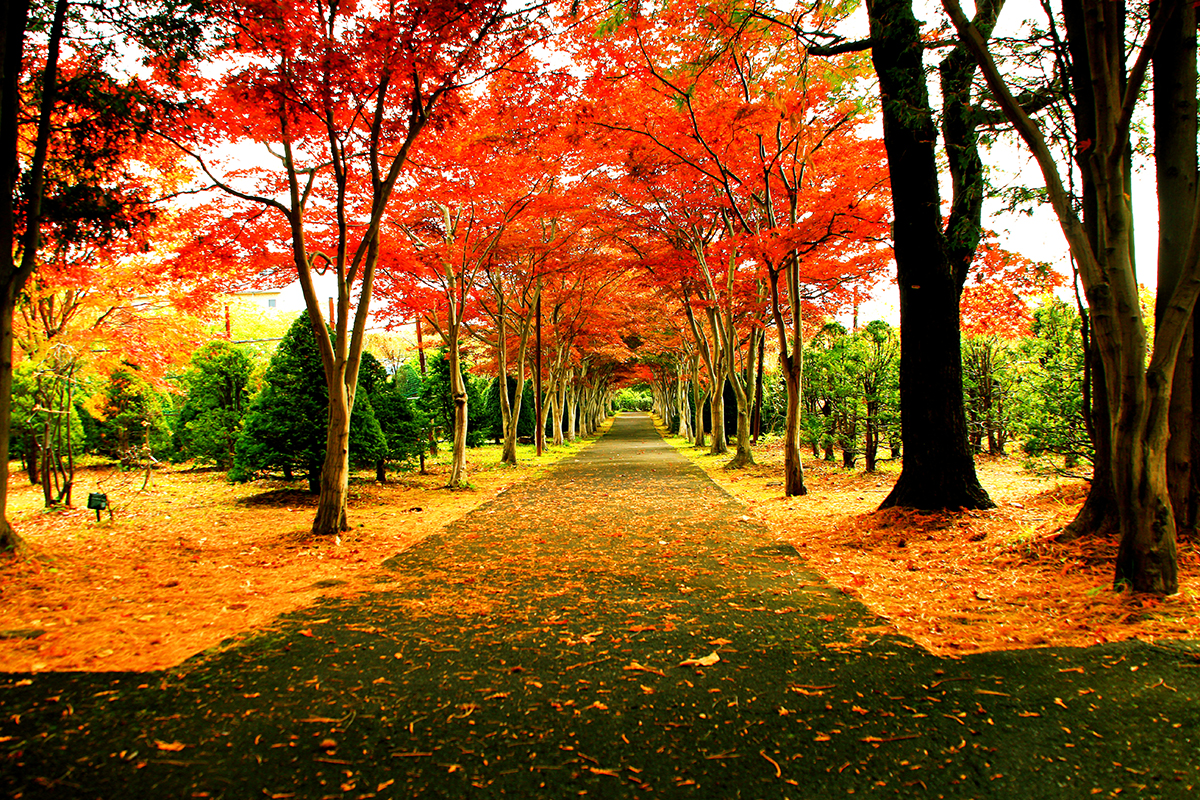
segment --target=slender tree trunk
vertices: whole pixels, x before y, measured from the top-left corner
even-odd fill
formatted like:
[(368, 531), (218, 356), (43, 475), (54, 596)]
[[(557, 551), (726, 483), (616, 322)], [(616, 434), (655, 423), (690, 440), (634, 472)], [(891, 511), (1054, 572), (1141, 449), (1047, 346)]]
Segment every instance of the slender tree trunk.
[(466, 441), (468, 429), (468, 399), (467, 390), (461, 367), (457, 324), (452, 326), (448, 350), (448, 355), (451, 384), (451, 390), (454, 406), (454, 424), (451, 471), (448, 486), (455, 488), (462, 487), (467, 481), (466, 464)]
[(567, 415), (567, 441), (574, 441), (578, 435), (578, 427), (577, 423), (578, 411), (577, 388), (575, 382), (574, 368), (570, 367), (567, 371), (566, 379), (567, 399), (566, 397)]
[(871, 473), (875, 472), (877, 467), (877, 457), (879, 442), (878, 417), (879, 401), (869, 400), (866, 404), (866, 409), (864, 459), (865, 463), (864, 467), (866, 472)]
[(801, 396), (802, 353), (794, 352), (781, 357), (787, 396), (787, 408), (784, 445), (784, 474), (785, 496), (789, 497), (806, 495), (801, 455), (802, 446), (801, 435)]
[(724, 388), (725, 380), (723, 376), (719, 374), (712, 379), (713, 389), (710, 396), (710, 422), (712, 430), (712, 440), (709, 451), (710, 455), (720, 455), (728, 452), (728, 445), (725, 431), (724, 408)]
[[(747, 347), (747, 363), (745, 375), (739, 374), (734, 367), (733, 348), (729, 348), (728, 360), (729, 368), (727, 375), (729, 381), (734, 390), (737, 406), (738, 422), (735, 455), (725, 466), (726, 469), (739, 469), (755, 464), (751, 448), (754, 383), (757, 347), (756, 337), (761, 335), (761, 331), (752, 329)], [(728, 327), (732, 329), (732, 323)]]
[(681, 439), (691, 439), (690, 424), (690, 412), (688, 400), (687, 380), (681, 369), (676, 374), (676, 395), (677, 405), (676, 412), (678, 416), (678, 427), (677, 434)]
[(39, 439), (35, 434), (31, 433), (25, 437), (26, 439), (24, 450), (26, 454), (24, 458), (30, 484), (35, 486), (40, 484), (40, 473), (39, 469), (40, 453)]
[(690, 358), (691, 385), (693, 402), (692, 409), (692, 420), (694, 439), (694, 446), (699, 448), (705, 446), (705, 428), (703, 416), (704, 392), (700, 380), (700, 353), (693, 353)]

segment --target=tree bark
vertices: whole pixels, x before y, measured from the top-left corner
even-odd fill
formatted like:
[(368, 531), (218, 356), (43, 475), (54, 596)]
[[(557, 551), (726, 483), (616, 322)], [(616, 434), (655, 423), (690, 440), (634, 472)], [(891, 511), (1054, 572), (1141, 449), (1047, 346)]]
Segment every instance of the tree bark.
[(701, 448), (705, 446), (705, 426), (703, 417), (704, 391), (700, 381), (700, 353), (692, 353), (690, 360), (692, 399), (692, 422), (694, 438), (694, 447)]
[(448, 345), (448, 356), (451, 384), (451, 391), (455, 410), (451, 470), (448, 486), (455, 488), (462, 487), (466, 482), (466, 440), (468, 429), (468, 396), (465, 382), (461, 369), (457, 324), (453, 327), (454, 333)]
[(328, 383), (330, 399), (325, 457), (320, 471), (318, 509), (312, 528), (314, 534), (321, 535), (336, 534), (349, 529), (347, 514), (349, 464), (349, 439), (350, 417), (344, 382), (335, 374), (335, 380)]
[[(1196, 15), (1193, 3), (1182, 3), (1175, 11), (1153, 56), (1155, 163), (1158, 194), (1159, 233), (1157, 274), (1158, 298), (1165, 302), (1182, 278), (1197, 189), (1197, 112)], [(1170, 435), (1167, 452), (1167, 480), (1178, 534), (1196, 532), (1197, 477), (1193, 451), (1196, 438), (1193, 401), (1196, 388), (1193, 384), (1195, 345), (1194, 316), (1189, 324), (1176, 361), (1169, 414)], [(1156, 323), (1161, 323), (1163, 308), (1156, 304)]]
[(787, 408), (784, 444), (784, 472), (785, 496), (789, 497), (807, 495), (807, 489), (805, 485), (801, 455), (801, 416), (800, 411), (801, 399), (802, 351), (797, 350), (789, 354), (782, 354), (781, 359), (787, 394)]
[(911, 0), (872, 0), (868, 2), (873, 59), (881, 86), (885, 148), (888, 156), (894, 211), (894, 247), (900, 298), (901, 340), (900, 356), (901, 424), (904, 447), (902, 473), (881, 507), (903, 506), (923, 509), (986, 508), (995, 506), (979, 482), (968, 445), (964, 407), (960, 341), (959, 301), (966, 267), (950, 263), (950, 246), (961, 247), (964, 234), (952, 219), (950, 241), (943, 231), (935, 145), (936, 134), (926, 85), (920, 28), (912, 12)]
[(762, 335), (761, 329), (752, 327), (746, 349), (746, 367), (744, 373), (736, 369), (733, 340), (736, 335), (732, 319), (727, 320), (727, 378), (735, 393), (738, 419), (735, 455), (725, 466), (726, 469), (739, 469), (755, 464), (751, 449), (753, 403), (754, 399), (754, 378), (756, 371), (757, 337)]
[(1040, 131), (1017, 104), (978, 33), (967, 22), (956, 0), (943, 0), (959, 32), (972, 49), (993, 94), (1030, 149), (1045, 178), (1049, 198), (1080, 269), (1094, 321), (1096, 339), (1104, 365), (1108, 400), (1114, 411), (1112, 468), (1121, 539), (1113, 583), (1156, 594), (1171, 594), (1179, 589), (1174, 522), (1166, 475), (1169, 406), (1176, 358), (1200, 290), (1200, 243), (1194, 235), (1200, 220), (1193, 214), (1181, 280), (1160, 309), (1161, 315), (1148, 365), (1146, 361), (1147, 334), (1139, 303), (1131, 249), (1132, 217), (1129, 198), (1127, 145), (1132, 110), (1142, 87), (1147, 58), (1168, 25), (1167, 15), (1179, 2), (1166, 0), (1155, 10), (1144, 41), (1127, 80), (1123, 42), (1114, 32), (1125, 8), (1118, 0), (1105, 0), (1084, 4), (1084, 32), (1095, 104), (1096, 140), (1089, 144), (1089, 166), (1095, 180), (1102, 247), (1094, 247), (1072, 205), (1055, 162)]

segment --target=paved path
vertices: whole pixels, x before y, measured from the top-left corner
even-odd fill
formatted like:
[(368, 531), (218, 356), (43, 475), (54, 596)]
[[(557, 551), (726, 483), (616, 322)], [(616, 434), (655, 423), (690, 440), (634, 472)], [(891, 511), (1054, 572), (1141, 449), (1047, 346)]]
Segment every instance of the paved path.
[(275, 630), (165, 673), (11, 676), (0, 685), (0, 796), (181, 798), (186, 797), (569, 797), (808, 798), (856, 794), (932, 798), (1195, 797), (1200, 788), (1200, 661), (1192, 650), (1128, 643), (1084, 650), (1046, 649), (941, 660), (883, 631), (864, 607), (821, 581), (794, 553), (745, 520), (744, 509), (659, 438), (645, 416), (623, 416), (595, 446), (473, 512), (444, 532), (389, 560), (368, 592), (354, 599), (326, 602), (281, 620)]

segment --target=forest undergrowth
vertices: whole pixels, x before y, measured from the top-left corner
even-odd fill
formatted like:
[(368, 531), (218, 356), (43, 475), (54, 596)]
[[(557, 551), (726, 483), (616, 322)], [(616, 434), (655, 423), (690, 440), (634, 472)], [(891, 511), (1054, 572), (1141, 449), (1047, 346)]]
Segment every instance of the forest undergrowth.
[(882, 462), (876, 475), (804, 456), (808, 496), (784, 498), (782, 480), (783, 442), (764, 440), (754, 450), (756, 465), (740, 470), (723, 469), (731, 456), (713, 456), (677, 437), (667, 437), (718, 484), (748, 505), (748, 516), (766, 526), (776, 539), (789, 544), (833, 585), (858, 598), (899, 632), (936, 654), (948, 656), (972, 652), (1048, 646), (1085, 646), (1133, 638), (1146, 641), (1200, 638), (1200, 549), (1194, 539), (1179, 542), (1180, 593), (1166, 598), (1114, 590), (1112, 578), (1118, 542), (1094, 537), (1061, 544), (1057, 533), (1073, 518), (1088, 491), (1086, 481), (1040, 477), (1023, 469), (1019, 456), (977, 457), (977, 472), (997, 507), (986, 511), (927, 513), (904, 509), (877, 510), (899, 472), (899, 462)]

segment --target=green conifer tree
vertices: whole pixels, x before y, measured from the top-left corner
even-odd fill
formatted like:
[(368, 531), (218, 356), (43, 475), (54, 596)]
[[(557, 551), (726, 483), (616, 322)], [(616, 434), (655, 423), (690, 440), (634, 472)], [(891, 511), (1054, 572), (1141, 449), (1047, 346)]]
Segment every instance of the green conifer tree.
[[(320, 358), (308, 319), (302, 313), (291, 326), (271, 360), (266, 372), (263, 389), (253, 401), (237, 444), (234, 466), (229, 475), (230, 480), (246, 481), (269, 469), (280, 469), (289, 480), (295, 468), (306, 472), (310, 491), (317, 493), (324, 453), (328, 413), (328, 396)], [(350, 425), (350, 459), (353, 466), (373, 465), (385, 455), (387, 446), (367, 393), (359, 392), (356, 397)]]

